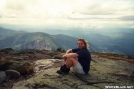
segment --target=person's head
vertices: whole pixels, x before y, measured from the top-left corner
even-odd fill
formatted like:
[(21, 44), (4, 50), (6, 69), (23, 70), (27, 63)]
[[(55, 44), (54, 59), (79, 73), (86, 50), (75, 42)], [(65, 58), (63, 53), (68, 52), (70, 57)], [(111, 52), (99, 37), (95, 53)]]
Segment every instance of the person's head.
[(80, 49), (87, 48), (87, 50), (89, 46), (87, 40), (86, 42), (83, 38), (79, 38), (77, 44)]

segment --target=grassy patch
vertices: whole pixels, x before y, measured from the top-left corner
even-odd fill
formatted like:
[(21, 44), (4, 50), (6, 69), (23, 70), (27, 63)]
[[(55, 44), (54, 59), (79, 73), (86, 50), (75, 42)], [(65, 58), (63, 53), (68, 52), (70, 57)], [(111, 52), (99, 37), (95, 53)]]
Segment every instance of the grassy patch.
[(132, 63), (134, 63), (134, 56), (126, 55), (121, 55), (109, 53), (101, 53), (97, 52), (93, 52), (90, 54), (96, 55), (100, 57), (102, 57), (115, 60), (122, 60)]

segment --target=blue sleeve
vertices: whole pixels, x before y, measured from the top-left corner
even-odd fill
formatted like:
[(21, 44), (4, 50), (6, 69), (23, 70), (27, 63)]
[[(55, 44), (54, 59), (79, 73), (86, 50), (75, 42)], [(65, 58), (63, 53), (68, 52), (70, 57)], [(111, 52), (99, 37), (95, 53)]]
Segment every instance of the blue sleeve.
[(73, 51), (71, 52), (75, 53), (79, 51), (81, 49), (77, 48), (76, 48), (71, 50)]
[(86, 51), (82, 50), (77, 52), (78, 56), (79, 57), (83, 57), (85, 53), (85, 52)]

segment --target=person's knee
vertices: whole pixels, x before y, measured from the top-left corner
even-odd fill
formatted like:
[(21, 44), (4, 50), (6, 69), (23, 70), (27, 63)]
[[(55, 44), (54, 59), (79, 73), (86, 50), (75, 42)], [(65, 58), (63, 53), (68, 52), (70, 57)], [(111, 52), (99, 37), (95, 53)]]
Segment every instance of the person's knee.
[(79, 61), (75, 58), (69, 58), (68, 61), (71, 61), (73, 64), (74, 67), (78, 62)]
[(69, 58), (66, 60), (71, 61), (75, 61), (77, 59), (73, 58)]

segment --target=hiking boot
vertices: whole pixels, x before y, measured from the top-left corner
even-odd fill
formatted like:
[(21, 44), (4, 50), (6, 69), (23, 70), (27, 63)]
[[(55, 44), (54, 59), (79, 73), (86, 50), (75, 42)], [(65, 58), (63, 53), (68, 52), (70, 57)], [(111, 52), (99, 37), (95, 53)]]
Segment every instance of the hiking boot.
[(59, 74), (65, 74), (69, 73), (70, 69), (71, 68), (66, 68), (66, 65), (65, 64), (59, 68), (61, 69), (56, 72)]

